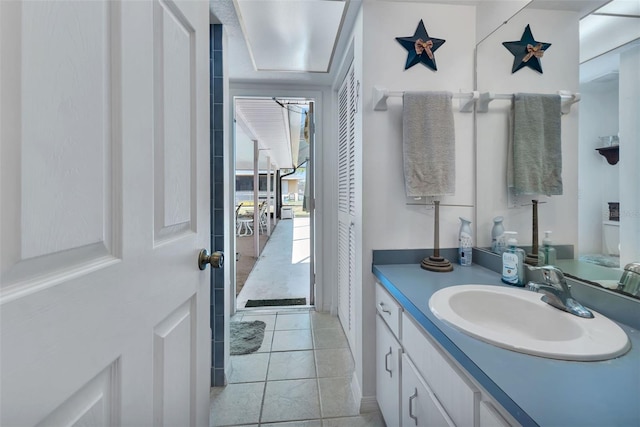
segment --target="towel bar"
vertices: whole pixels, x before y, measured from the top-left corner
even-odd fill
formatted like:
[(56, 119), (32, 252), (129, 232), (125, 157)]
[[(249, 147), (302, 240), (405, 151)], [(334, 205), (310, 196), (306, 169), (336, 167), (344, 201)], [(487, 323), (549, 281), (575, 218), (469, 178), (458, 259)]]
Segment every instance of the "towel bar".
[[(502, 99), (511, 100), (514, 94), (501, 94), (490, 92), (481, 93), (477, 102), (477, 106), (476, 111), (479, 113), (484, 113), (488, 112), (488, 104), (495, 99)], [(569, 91), (561, 90), (557, 92), (561, 98), (561, 114), (568, 114), (571, 109), (571, 105), (580, 101), (581, 97), (580, 93), (572, 93)]]
[[(374, 86), (373, 91), (373, 102), (375, 111), (387, 111), (387, 98), (391, 96), (394, 97), (401, 97), (404, 95), (404, 91), (389, 91), (386, 89), (378, 86)], [(471, 91), (473, 92), (459, 93), (453, 93), (453, 98), (460, 99), (459, 106), (459, 112), (471, 112), (476, 101), (480, 95), (478, 91)]]

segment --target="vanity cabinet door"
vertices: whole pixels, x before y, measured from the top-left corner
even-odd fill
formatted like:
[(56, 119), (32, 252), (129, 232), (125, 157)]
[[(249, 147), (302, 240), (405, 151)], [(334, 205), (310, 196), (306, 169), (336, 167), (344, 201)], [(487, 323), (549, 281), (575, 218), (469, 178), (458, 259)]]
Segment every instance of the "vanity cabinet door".
[(400, 405), (400, 382), (401, 378), (400, 369), (400, 358), (402, 350), (400, 345), (380, 315), (376, 315), (376, 379), (377, 401), (387, 426), (392, 427), (400, 425), (399, 405)]
[[(434, 427), (455, 427), (454, 423), (448, 415), (431, 390), (424, 381), (411, 361), (406, 354), (402, 354), (402, 397), (401, 414), (403, 427), (419, 427), (423, 426)], [(393, 424), (386, 423), (389, 427)]]
[(403, 345), (405, 350), (425, 380), (456, 424), (462, 427), (477, 425), (477, 409), (481, 394), (466, 376), (437, 345), (407, 314), (403, 312), (402, 317)]
[(480, 427), (510, 427), (510, 424), (502, 417), (491, 403), (485, 401), (481, 401), (479, 407), (480, 423)]

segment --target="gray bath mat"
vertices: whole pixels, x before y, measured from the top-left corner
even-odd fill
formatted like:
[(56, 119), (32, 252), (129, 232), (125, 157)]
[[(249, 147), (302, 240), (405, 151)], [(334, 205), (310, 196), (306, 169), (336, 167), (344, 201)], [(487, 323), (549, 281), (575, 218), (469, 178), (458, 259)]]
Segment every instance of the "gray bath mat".
[(256, 351), (261, 347), (264, 337), (264, 333), (266, 326), (265, 322), (259, 321), (252, 321), (248, 322), (230, 322), (230, 355), (240, 355), (252, 353)]

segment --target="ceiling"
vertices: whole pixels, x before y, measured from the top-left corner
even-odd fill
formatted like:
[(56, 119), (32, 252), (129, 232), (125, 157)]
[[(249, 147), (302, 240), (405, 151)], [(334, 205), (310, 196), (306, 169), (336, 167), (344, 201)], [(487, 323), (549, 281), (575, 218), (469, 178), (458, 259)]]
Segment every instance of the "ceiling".
[(227, 67), (229, 79), (233, 82), (269, 83), (278, 84), (298, 84), (308, 86), (331, 85), (335, 77), (337, 68), (333, 62), (347, 47), (349, 34), (354, 24), (362, 0), (209, 0), (213, 23), (223, 23), (227, 37), (226, 51), (234, 53), (227, 56)]
[(342, 0), (310, 0), (302, 1), (280, 0), (275, 1), (253, 0), (233, 0), (254, 67), (257, 71), (284, 71), (326, 73), (330, 69), (335, 46), (346, 8), (346, 2)]
[(235, 103), (235, 110), (237, 127), (236, 132), (236, 169), (253, 170), (253, 160), (254, 156), (253, 141), (258, 141), (260, 156), (259, 168), (263, 170), (267, 168), (266, 160), (268, 155), (269, 162), (274, 164), (279, 168), (292, 168), (300, 164), (307, 157), (307, 144), (302, 136), (305, 115), (308, 108), (306, 100), (278, 98), (236, 98)]

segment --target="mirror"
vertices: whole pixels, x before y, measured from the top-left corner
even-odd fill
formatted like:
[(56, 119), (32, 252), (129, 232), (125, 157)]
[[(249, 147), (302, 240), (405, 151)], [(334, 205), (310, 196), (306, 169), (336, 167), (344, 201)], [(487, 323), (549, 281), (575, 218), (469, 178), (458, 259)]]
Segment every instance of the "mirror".
[[(581, 101), (561, 118), (563, 196), (509, 197), (506, 188), (507, 144), (511, 98), (490, 101), (487, 113), (476, 112), (476, 245), (482, 248), (490, 248), (493, 217), (503, 216), (506, 230), (518, 232), (519, 247), (532, 246), (532, 198), (538, 200), (538, 239), (541, 246), (544, 231), (552, 230), (553, 245), (559, 245), (558, 265), (566, 274), (602, 287), (615, 288), (626, 264), (640, 261), (640, 147), (637, 120), (640, 110), (640, 88), (637, 79), (640, 62), (640, 7), (636, 1), (615, 0), (597, 11), (607, 1), (560, 1), (548, 2), (534, 0), (476, 46), (476, 89), (482, 93), (509, 94), (521, 92), (554, 94), (561, 90), (581, 94)], [(519, 40), (527, 24), (531, 29), (534, 39), (552, 44), (540, 59), (543, 74), (526, 67), (514, 73), (511, 72), (514, 56), (502, 46), (502, 42)], [(604, 152), (619, 150), (619, 161), (613, 165), (597, 148), (605, 148)]]

